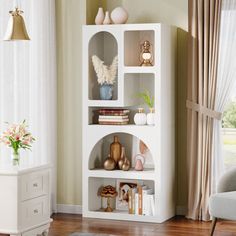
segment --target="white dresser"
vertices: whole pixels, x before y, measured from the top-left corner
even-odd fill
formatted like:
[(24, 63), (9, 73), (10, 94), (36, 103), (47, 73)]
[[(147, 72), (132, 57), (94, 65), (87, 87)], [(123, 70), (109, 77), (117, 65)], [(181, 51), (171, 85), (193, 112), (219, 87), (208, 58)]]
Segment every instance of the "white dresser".
[(49, 165), (43, 165), (41, 166), (27, 168), (13, 167), (6, 169), (0, 169), (0, 233), (9, 234), (12, 236), (36, 236), (40, 235), (47, 236), (51, 221), (50, 214), (50, 206), (51, 170)]

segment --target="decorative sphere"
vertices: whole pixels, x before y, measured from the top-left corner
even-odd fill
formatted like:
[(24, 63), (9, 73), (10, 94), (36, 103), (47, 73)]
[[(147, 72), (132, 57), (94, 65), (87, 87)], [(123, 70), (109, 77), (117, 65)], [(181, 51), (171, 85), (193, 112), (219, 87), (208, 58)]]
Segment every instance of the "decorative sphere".
[(114, 9), (111, 13), (111, 18), (114, 24), (125, 24), (127, 22), (128, 18), (128, 12), (122, 7), (118, 7)]

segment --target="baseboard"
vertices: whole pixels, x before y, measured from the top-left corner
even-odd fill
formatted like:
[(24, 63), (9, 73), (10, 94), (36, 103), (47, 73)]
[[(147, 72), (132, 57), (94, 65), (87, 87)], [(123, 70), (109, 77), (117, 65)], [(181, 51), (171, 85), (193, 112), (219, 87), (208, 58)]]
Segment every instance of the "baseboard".
[(82, 206), (80, 205), (75, 205), (61, 204), (57, 204), (57, 213), (61, 213), (74, 214), (82, 214)]
[(176, 215), (185, 216), (187, 213), (187, 206), (176, 206)]
[[(81, 205), (77, 205), (61, 204), (57, 204), (57, 213), (61, 213), (74, 214), (82, 214), (82, 207)], [(176, 215), (181, 215), (185, 216), (187, 213), (187, 207), (185, 206), (177, 206), (176, 209)]]

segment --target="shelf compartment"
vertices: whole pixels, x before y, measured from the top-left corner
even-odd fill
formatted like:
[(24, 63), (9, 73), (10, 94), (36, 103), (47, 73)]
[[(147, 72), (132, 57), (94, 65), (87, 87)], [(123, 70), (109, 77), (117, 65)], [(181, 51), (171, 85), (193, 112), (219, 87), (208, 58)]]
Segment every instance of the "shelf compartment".
[[(155, 92), (155, 74), (151, 73), (142, 74), (132, 73), (127, 73), (125, 74), (124, 75), (124, 97), (125, 105), (129, 105), (131, 104), (134, 106), (143, 107), (143, 100), (138, 97), (139, 92), (144, 92), (144, 90), (148, 90), (149, 91), (151, 96), (154, 96)], [(155, 108), (155, 103), (154, 106)]]
[(141, 63), (140, 58), (141, 50), (141, 46), (145, 40), (148, 40), (151, 44), (151, 50), (150, 50), (153, 56), (153, 60), (152, 64), (155, 65), (155, 54), (154, 56), (155, 49), (154, 45), (155, 39), (155, 34), (154, 30), (136, 30), (132, 31), (125, 31), (124, 34), (124, 65), (127, 66), (140, 66)]
[(133, 168), (128, 171), (117, 170), (109, 171), (102, 169), (93, 169), (88, 171), (88, 176), (91, 177), (110, 178), (117, 178), (118, 175), (120, 179), (136, 179), (151, 180), (155, 180), (155, 173), (153, 167), (152, 169), (146, 168), (142, 171), (135, 171)]
[[(119, 141), (125, 148), (126, 157), (130, 160), (131, 164), (131, 167), (134, 167), (135, 163), (135, 157), (136, 155), (141, 153), (140, 148), (140, 144), (141, 140), (137, 137), (128, 133), (124, 133), (118, 132), (116, 133), (112, 133), (101, 138), (94, 146), (90, 154), (89, 160), (88, 163), (88, 169), (90, 170), (99, 169), (103, 169), (103, 164), (107, 157), (110, 152), (110, 145), (113, 141), (114, 140), (114, 136), (118, 136), (119, 137)], [(145, 168), (150, 168), (154, 169), (154, 165), (152, 153), (150, 149), (146, 146), (147, 148), (145, 153), (143, 155), (145, 159), (144, 169)], [(112, 171), (110, 173), (105, 171), (102, 171), (99, 173), (109, 175)], [(126, 175), (125, 172), (118, 172), (121, 174)], [(138, 175), (142, 175), (138, 173), (140, 172), (135, 172)], [(146, 172), (151, 175), (153, 174), (148, 172)], [(133, 173), (134, 176), (134, 171), (130, 173)], [(95, 172), (90, 172), (93, 173)]]
[[(104, 31), (96, 33), (90, 40), (89, 42), (88, 73), (89, 80), (88, 85), (88, 99), (91, 100), (98, 100), (102, 101), (104, 100), (100, 100), (100, 94), (99, 90), (100, 86), (97, 81), (97, 76), (93, 66), (92, 60), (92, 56), (95, 55), (99, 57), (103, 62), (104, 60), (104, 64), (110, 66), (114, 58), (114, 57), (118, 55), (118, 47), (116, 38), (110, 33), (105, 31)], [(118, 81), (117, 76), (115, 85), (114, 86), (113, 96), (112, 100), (117, 100), (118, 98)], [(118, 71), (117, 74), (118, 75)]]
[[(133, 179), (109, 178), (89, 177), (88, 180), (88, 187), (89, 193), (90, 193), (88, 197), (89, 205), (88, 211), (92, 213), (92, 212), (97, 213), (110, 215), (109, 214), (119, 215), (123, 215), (134, 219), (140, 218), (138, 219), (142, 219), (153, 217), (155, 216), (146, 216), (142, 215), (128, 214), (128, 204), (126, 196), (128, 193), (129, 186), (140, 185), (145, 185), (152, 189), (155, 194), (155, 188), (154, 181), (152, 180), (143, 180)], [(109, 213), (103, 211), (107, 206), (107, 199), (100, 196), (100, 193), (103, 187), (109, 185), (113, 186), (116, 190), (118, 194), (117, 197), (113, 198), (110, 199), (111, 206), (114, 210), (113, 212)], [(122, 186), (124, 187), (121, 191), (120, 187)], [(121, 205), (121, 200), (120, 201), (121, 198), (123, 202)], [(155, 204), (155, 210), (156, 208), (156, 202)]]

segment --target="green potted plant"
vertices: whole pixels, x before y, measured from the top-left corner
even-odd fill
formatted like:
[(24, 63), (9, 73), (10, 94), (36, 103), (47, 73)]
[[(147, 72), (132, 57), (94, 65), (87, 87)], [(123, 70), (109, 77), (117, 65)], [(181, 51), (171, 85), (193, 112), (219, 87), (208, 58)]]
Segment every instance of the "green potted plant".
[(139, 97), (143, 100), (144, 104), (146, 104), (149, 108), (149, 113), (147, 114), (146, 121), (148, 125), (154, 125), (155, 123), (154, 105), (154, 96), (151, 96), (150, 92), (147, 89), (142, 92), (138, 94), (138, 98)]

